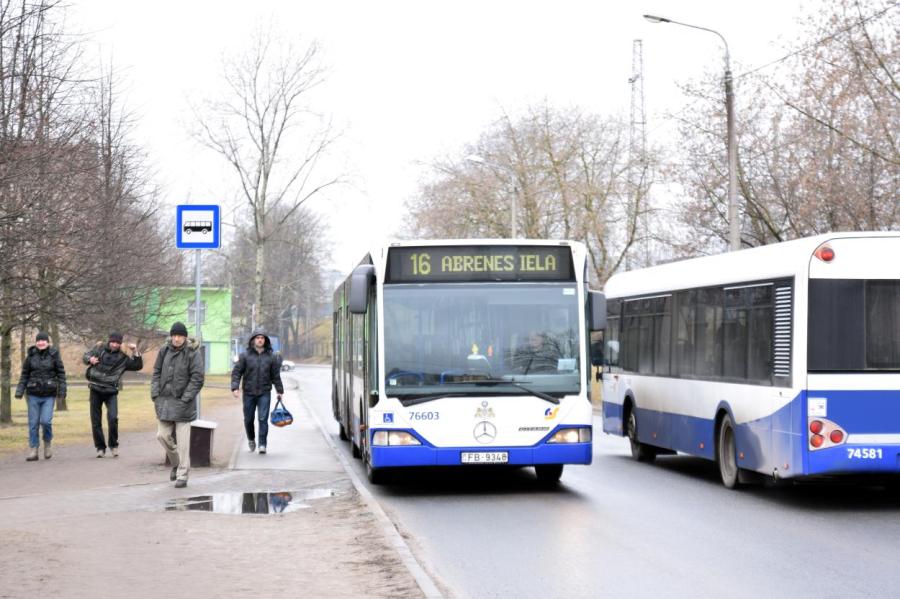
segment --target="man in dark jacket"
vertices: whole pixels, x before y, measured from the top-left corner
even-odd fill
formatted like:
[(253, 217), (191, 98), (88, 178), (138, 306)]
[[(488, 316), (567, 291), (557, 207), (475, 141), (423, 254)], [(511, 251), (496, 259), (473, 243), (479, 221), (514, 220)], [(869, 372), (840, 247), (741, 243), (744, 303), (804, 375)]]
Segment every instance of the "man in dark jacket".
[(102, 406), (106, 404), (109, 435), (109, 447), (113, 457), (118, 457), (117, 398), (120, 382), (124, 372), (141, 370), (143, 366), (142, 358), (138, 352), (135, 344), (128, 345), (133, 355), (129, 355), (121, 350), (123, 335), (117, 332), (111, 332), (105, 345), (101, 342), (83, 355), (83, 362), (89, 365), (86, 375), (89, 382), (90, 394), (90, 409), (93, 437), (98, 459), (105, 456), (107, 446), (102, 427)]
[(239, 358), (233, 369), (231, 387), (234, 397), (238, 398), (242, 378), (243, 380), (243, 399), (244, 421), (250, 452), (257, 448), (254, 431), (254, 417), (257, 416), (259, 421), (259, 454), (265, 454), (267, 450), (268, 421), (272, 386), (277, 390), (277, 399), (281, 400), (284, 390), (280, 375), (282, 359), (280, 355), (273, 352), (269, 338), (263, 331), (254, 331), (248, 343), (247, 349)]
[(158, 421), (157, 438), (164, 448), (172, 468), (169, 480), (175, 480), (175, 486), (179, 488), (186, 487), (190, 465), (190, 439), (191, 423), (196, 417), (196, 397), (204, 383), (204, 368), (203, 359), (197, 343), (188, 339), (186, 326), (179, 321), (171, 326), (169, 342), (161, 348), (154, 365), (151, 383), (151, 396), (154, 402)]
[(49, 460), (52, 456), (52, 420), (56, 397), (65, 398), (67, 390), (65, 369), (58, 349), (49, 345), (49, 335), (41, 330), (36, 336), (35, 345), (29, 348), (22, 366), (21, 375), (15, 393), (15, 398), (20, 399), (27, 393), (29, 430), (29, 452), (26, 461), (38, 461), (39, 426), (43, 429), (44, 457)]

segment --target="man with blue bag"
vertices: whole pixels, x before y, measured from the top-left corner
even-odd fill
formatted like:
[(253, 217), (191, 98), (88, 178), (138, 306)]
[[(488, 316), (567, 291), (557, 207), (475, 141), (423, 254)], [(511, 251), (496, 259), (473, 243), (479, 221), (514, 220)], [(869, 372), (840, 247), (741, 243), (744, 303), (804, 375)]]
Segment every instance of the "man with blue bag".
[[(271, 392), (273, 385), (277, 393), (277, 401), (281, 401), (284, 390), (280, 374), (282, 363), (281, 356), (273, 351), (269, 337), (262, 330), (253, 331), (248, 344), (247, 350), (241, 354), (232, 371), (231, 389), (235, 398), (241, 397), (239, 389), (243, 389), (243, 403), (244, 423), (250, 452), (254, 451), (258, 448), (260, 454), (266, 454), (267, 450), (268, 421), (271, 399)], [(258, 445), (255, 430), (254, 419), (258, 419)]]

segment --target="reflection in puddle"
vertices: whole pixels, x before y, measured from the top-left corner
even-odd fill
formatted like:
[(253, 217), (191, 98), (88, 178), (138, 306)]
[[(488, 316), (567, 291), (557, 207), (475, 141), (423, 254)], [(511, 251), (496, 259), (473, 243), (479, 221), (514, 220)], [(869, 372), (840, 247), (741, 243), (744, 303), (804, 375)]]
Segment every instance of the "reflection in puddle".
[(333, 497), (335, 494), (333, 489), (309, 489), (301, 491), (226, 493), (218, 493), (170, 500), (166, 506), (165, 511), (203, 511), (216, 513), (237, 514), (270, 514), (287, 513), (310, 507), (305, 501)]

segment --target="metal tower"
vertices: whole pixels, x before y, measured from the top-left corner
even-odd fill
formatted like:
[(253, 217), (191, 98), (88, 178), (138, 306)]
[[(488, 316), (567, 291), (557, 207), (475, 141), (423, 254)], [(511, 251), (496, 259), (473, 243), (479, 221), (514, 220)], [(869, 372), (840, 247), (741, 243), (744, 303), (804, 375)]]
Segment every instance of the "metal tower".
[(637, 219), (638, 239), (626, 257), (626, 269), (649, 265), (651, 261), (650, 250), (648, 209), (646, 196), (647, 186), (646, 126), (643, 78), (642, 40), (636, 38), (633, 42), (632, 63), (632, 74), (628, 81), (631, 87), (629, 142), (627, 179), (628, 193), (629, 223), (633, 218)]

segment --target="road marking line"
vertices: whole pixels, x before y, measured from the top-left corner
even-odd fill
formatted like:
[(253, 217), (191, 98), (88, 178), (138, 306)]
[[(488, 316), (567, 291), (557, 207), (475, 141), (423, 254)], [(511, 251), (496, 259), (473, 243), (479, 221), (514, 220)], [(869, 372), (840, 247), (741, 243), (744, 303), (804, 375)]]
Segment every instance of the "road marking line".
[(443, 595), (433, 580), (415, 556), (393, 523), (375, 498), (362, 482), (347, 459), (338, 448), (312, 408), (302, 394), (298, 392), (299, 399), (311, 416), (327, 443), (339, 460), (357, 491), (373, 514), (380, 525), (391, 546), (396, 550), (402, 563), (406, 566), (427, 599), (443, 599)]

